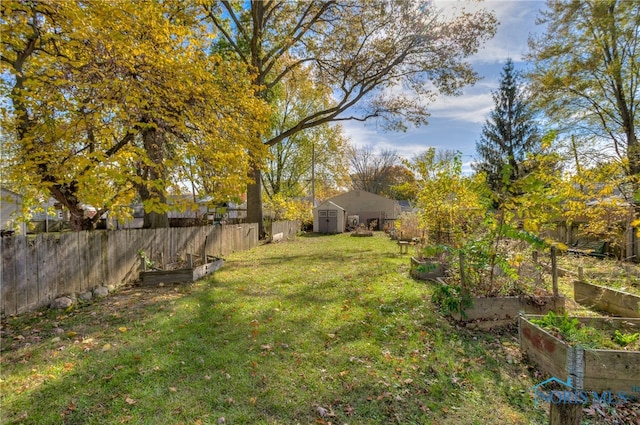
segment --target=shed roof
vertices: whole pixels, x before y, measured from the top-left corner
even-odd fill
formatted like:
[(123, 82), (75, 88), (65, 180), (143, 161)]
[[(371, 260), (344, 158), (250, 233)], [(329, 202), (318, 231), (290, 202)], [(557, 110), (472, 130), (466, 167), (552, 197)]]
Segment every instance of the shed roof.
[(346, 210), (342, 207), (331, 201), (328, 200), (324, 202), (315, 207), (314, 210), (323, 209), (328, 209), (326, 208), (332, 209), (336, 209), (344, 211)]

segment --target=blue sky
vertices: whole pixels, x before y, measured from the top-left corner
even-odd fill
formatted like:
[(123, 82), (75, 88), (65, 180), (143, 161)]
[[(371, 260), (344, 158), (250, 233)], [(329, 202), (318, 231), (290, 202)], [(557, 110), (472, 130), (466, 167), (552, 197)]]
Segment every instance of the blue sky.
[[(504, 0), (502, 1), (485, 1), (479, 5), (494, 11), (500, 23), (495, 37), (488, 42), (470, 61), (482, 78), (478, 83), (465, 89), (463, 95), (456, 97), (439, 97), (429, 108), (431, 115), (428, 125), (418, 128), (410, 128), (404, 133), (385, 132), (377, 129), (375, 122), (343, 122), (344, 131), (354, 146), (373, 146), (374, 150), (383, 149), (394, 149), (402, 158), (408, 158), (432, 146), (438, 149), (449, 149), (462, 151), (466, 170), (470, 171), (470, 164), (475, 156), (475, 145), (480, 135), (482, 127), (493, 106), (491, 92), (497, 88), (499, 83), (500, 73), (507, 58), (511, 56), (517, 69), (524, 69), (529, 65), (522, 59), (527, 50), (527, 42), (529, 35), (541, 34), (543, 27), (535, 24), (539, 11), (545, 8), (545, 1), (517, 0)], [(445, 7), (454, 2), (446, 1), (436, 1), (436, 5)]]

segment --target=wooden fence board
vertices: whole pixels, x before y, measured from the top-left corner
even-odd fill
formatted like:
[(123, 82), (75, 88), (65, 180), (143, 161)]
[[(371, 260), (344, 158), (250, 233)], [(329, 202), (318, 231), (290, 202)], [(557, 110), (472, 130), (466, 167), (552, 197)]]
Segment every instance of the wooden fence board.
[(253, 248), (258, 245), (257, 224), (237, 225), (221, 225), (185, 228), (151, 229), (128, 229), (103, 231), (63, 233), (59, 235), (47, 234), (39, 235), (29, 242), (25, 236), (2, 237), (0, 297), (0, 314), (11, 315), (47, 305), (58, 296), (87, 291), (101, 285), (121, 285), (138, 280), (140, 269), (140, 251), (144, 251), (151, 260), (159, 262), (162, 252), (165, 262), (175, 261), (177, 254), (191, 253), (200, 256), (206, 243), (207, 254), (218, 257), (237, 251)]
[(85, 250), (87, 270), (87, 277), (81, 290), (81, 292), (85, 292), (94, 288), (100, 286), (100, 272), (101, 266), (98, 260), (101, 258), (100, 251), (100, 243), (99, 234), (94, 232), (86, 233), (87, 240)]
[[(47, 280), (49, 275), (49, 271), (47, 268), (47, 259), (48, 239), (46, 234), (42, 234), (37, 236), (34, 242), (33, 250), (28, 250), (33, 257), (28, 261), (32, 261), (35, 266), (30, 278), (29, 286), (33, 286), (37, 287), (40, 286), (39, 282), (43, 282)], [(25, 308), (20, 312), (27, 311), (26, 306), (27, 301), (26, 286), (22, 288), (18, 282), (18, 289), (17, 293), (21, 300)]]
[[(40, 279), (40, 274), (36, 275), (38, 279), (37, 285), (38, 289), (37, 306), (48, 305), (59, 293), (59, 282), (69, 281), (64, 274), (64, 269), (61, 265), (60, 257), (69, 249), (65, 240), (59, 237), (54, 236), (47, 238), (46, 248), (38, 250), (38, 257), (45, 257), (37, 260), (39, 264), (45, 267), (44, 273), (45, 279)], [(72, 293), (74, 288), (72, 281), (67, 284), (67, 293)], [(68, 268), (73, 271), (76, 265), (75, 263), (71, 263)], [(29, 270), (27, 274), (31, 274)]]
[(15, 241), (14, 248), (15, 277), (16, 282), (24, 282), (28, 289), (27, 292), (28, 299), (27, 300), (27, 309), (37, 304), (38, 291), (36, 286), (32, 291), (27, 280), (28, 270), (29, 268), (27, 262), (27, 240), (20, 238)]
[(108, 267), (109, 259), (108, 260), (109, 250), (109, 238), (111, 235), (107, 232), (99, 232), (100, 238), (100, 285), (107, 285), (110, 280), (110, 271)]
[(81, 291), (86, 291), (90, 286), (94, 275), (93, 268), (93, 248), (92, 244), (93, 240), (91, 232), (79, 232), (79, 245), (81, 256), (83, 263), (83, 273), (79, 276), (80, 280), (80, 285)]
[(14, 260), (15, 256), (15, 238), (11, 237), (7, 238), (0, 238), (0, 242), (2, 247), (2, 281), (0, 284), (0, 307), (6, 315), (13, 315), (17, 314), (16, 278), (15, 275), (15, 264)]
[(57, 295), (67, 292), (71, 292), (81, 287), (82, 262), (80, 258), (81, 252), (81, 247), (80, 232), (62, 234), (60, 239), (61, 245), (64, 249), (59, 252), (58, 259), (60, 263), (60, 270), (55, 284), (50, 285), (53, 293), (53, 299)]
[[(56, 297), (57, 293), (58, 282), (63, 282), (67, 281), (66, 276), (62, 275), (58, 259), (60, 252), (64, 252), (67, 248), (62, 239), (56, 236), (52, 236), (48, 241), (48, 245), (45, 254), (45, 261), (47, 269), (47, 277), (45, 281), (39, 281), (38, 284), (43, 293), (38, 299), (42, 299), (42, 305), (47, 305)], [(67, 293), (70, 294), (76, 292), (72, 283), (67, 283)], [(73, 262), (71, 267), (75, 266)]]

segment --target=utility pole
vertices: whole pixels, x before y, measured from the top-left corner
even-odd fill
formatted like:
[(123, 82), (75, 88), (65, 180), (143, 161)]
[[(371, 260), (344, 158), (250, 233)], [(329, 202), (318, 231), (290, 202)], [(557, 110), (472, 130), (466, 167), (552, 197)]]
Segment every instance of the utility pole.
[(311, 174), (312, 172), (311, 180), (312, 202), (312, 208), (315, 207), (315, 140), (312, 140), (312, 167)]

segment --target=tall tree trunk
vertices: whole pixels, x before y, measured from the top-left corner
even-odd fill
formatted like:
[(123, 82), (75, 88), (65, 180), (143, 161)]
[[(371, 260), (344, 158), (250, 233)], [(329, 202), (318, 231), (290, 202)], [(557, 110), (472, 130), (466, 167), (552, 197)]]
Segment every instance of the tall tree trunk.
[[(145, 128), (142, 132), (144, 148), (153, 165), (143, 165), (143, 173), (145, 180), (138, 188), (140, 196), (143, 202), (151, 200), (155, 203), (166, 206), (167, 202), (166, 191), (163, 184), (161, 188), (156, 184), (151, 184), (159, 181), (164, 182), (166, 171), (164, 167), (164, 143), (161, 132), (156, 128)], [(167, 212), (149, 211), (145, 208), (143, 224), (143, 228), (162, 228), (169, 227), (169, 221)]]
[(262, 210), (262, 188), (261, 171), (258, 169), (254, 169), (250, 172), (250, 176), (255, 182), (247, 185), (247, 221), (250, 223), (258, 223), (259, 238), (264, 238), (265, 234)]
[(72, 230), (77, 231), (90, 230), (94, 230), (100, 217), (97, 212), (93, 217), (85, 217), (85, 208), (75, 195), (78, 191), (76, 180), (68, 184), (55, 184), (55, 178), (46, 175), (46, 166), (42, 163), (40, 167), (43, 177), (43, 181), (53, 182), (49, 189), (50, 195), (58, 202), (69, 211), (69, 224)]

